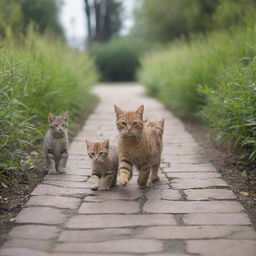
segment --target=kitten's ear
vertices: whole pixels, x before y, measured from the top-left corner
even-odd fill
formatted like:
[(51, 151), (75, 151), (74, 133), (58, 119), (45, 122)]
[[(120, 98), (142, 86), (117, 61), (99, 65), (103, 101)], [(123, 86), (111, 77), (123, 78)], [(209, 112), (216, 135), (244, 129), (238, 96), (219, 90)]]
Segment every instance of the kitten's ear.
[(158, 122), (162, 125), (161, 126), (163, 130), (164, 128), (165, 119), (163, 119)]
[(67, 110), (66, 112), (64, 112), (61, 116), (61, 117), (66, 123), (68, 121), (69, 115)]
[(56, 116), (54, 114), (50, 113), (49, 112), (48, 118), (48, 122), (51, 123), (56, 119)]
[(87, 148), (88, 149), (92, 147), (93, 146), (93, 142), (91, 142), (87, 140), (84, 142), (86, 142)]
[(144, 110), (144, 105), (141, 105), (136, 111), (136, 113), (140, 115), (141, 117), (142, 118)]
[(117, 117), (124, 112), (116, 105), (114, 105), (114, 109)]
[(105, 140), (102, 144), (106, 149), (109, 149), (109, 139)]

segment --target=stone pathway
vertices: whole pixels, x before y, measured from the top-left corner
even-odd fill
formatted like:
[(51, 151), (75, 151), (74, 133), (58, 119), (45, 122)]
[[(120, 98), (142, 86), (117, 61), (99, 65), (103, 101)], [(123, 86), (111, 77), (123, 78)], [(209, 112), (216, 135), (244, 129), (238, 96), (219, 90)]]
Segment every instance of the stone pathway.
[[(101, 102), (95, 111), (88, 119), (83, 129), (77, 136), (71, 145), (67, 173), (62, 175), (47, 175), (42, 183), (35, 188), (26, 206), (16, 218), (16, 225), (9, 234), (8, 241), (1, 247), (0, 256), (41, 256), (46, 255), (57, 256), (96, 255), (109, 256), (119, 255), (123, 256), (140, 255), (163, 256), (183, 256), (194, 255), (217, 256), (256, 256), (256, 234), (244, 209), (228, 186), (214, 167), (203, 155), (203, 151), (190, 134), (185, 131), (183, 124), (155, 100), (144, 96), (142, 87), (135, 85), (109, 85), (96, 87), (95, 91), (101, 98)], [(113, 143), (116, 139), (115, 116), (112, 109), (114, 103), (127, 110), (135, 109), (141, 104), (145, 104), (145, 116), (154, 119), (165, 118), (164, 148), (160, 173), (161, 181), (150, 189), (138, 190), (136, 183), (136, 174), (127, 187), (117, 187), (109, 192), (92, 192), (89, 188), (90, 162), (86, 153), (85, 138), (92, 140), (102, 140), (109, 137)]]

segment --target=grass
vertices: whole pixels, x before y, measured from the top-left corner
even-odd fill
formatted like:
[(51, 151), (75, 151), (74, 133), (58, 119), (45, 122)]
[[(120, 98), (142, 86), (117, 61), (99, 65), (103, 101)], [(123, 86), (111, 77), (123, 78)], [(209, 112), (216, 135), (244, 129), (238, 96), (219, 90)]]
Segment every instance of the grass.
[(72, 119), (83, 116), (95, 100), (90, 93), (90, 89), (97, 79), (97, 74), (92, 60), (86, 53), (82, 53), (71, 50), (62, 42), (50, 37), (40, 37), (34, 33), (30, 33), (27, 38), (21, 38), (18, 42), (14, 40), (10, 39), (0, 42), (0, 134), (0, 169), (2, 173), (9, 169), (20, 168), (23, 153), (26, 148), (37, 140), (42, 138), (47, 126), (47, 116), (49, 112), (58, 114), (64, 111), (69, 111)]
[(149, 54), (142, 59), (142, 66), (138, 75), (140, 82), (145, 85), (148, 94), (157, 98), (180, 115), (192, 118), (200, 118), (207, 123), (218, 141), (223, 142), (231, 140), (235, 146), (241, 147), (245, 148), (248, 155), (252, 159), (256, 159), (256, 141), (255, 137), (256, 133), (255, 106), (255, 73), (256, 39), (255, 34), (256, 30), (254, 18), (245, 25), (231, 28), (229, 31), (213, 32), (205, 36), (198, 36), (193, 38), (190, 42), (178, 41), (161, 50)]

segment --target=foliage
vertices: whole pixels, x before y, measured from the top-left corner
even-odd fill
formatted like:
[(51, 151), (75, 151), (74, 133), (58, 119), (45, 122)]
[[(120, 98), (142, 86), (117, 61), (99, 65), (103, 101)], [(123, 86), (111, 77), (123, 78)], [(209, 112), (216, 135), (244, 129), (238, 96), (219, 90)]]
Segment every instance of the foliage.
[(220, 29), (225, 29), (228, 27), (242, 23), (246, 20), (245, 18), (256, 12), (256, 4), (255, 0), (173, 0), (163, 0), (159, 1), (151, 0), (140, 0), (141, 3), (136, 11), (135, 25), (132, 31), (133, 35), (137, 37), (142, 37), (148, 39), (165, 43), (169, 42), (177, 38), (190, 38), (191, 33), (205, 32), (211, 30)]
[[(238, 61), (224, 72), (221, 80), (218, 80), (214, 89), (212, 89), (207, 86), (201, 88), (201, 92), (206, 96), (207, 101), (205, 106), (202, 111), (204, 119), (207, 122), (213, 133), (215, 138), (219, 141), (233, 140), (235, 145), (245, 147), (249, 153), (251, 159), (256, 160), (256, 57), (254, 59), (246, 58), (246, 66), (243, 61), (241, 62)], [(256, 56), (256, 46), (254, 50)]]
[(213, 32), (205, 36), (196, 37), (189, 43), (182, 41), (177, 41), (161, 51), (157, 51), (148, 55), (142, 59), (142, 66), (139, 73), (140, 82), (144, 84), (149, 94), (158, 98), (166, 105), (176, 110), (179, 114), (191, 117), (200, 116), (212, 129), (214, 135), (220, 141), (224, 141), (229, 139), (233, 139), (235, 145), (246, 147), (250, 156), (256, 158), (255, 123), (255, 111), (256, 107), (255, 94), (255, 76), (256, 72), (255, 65), (256, 48), (255, 25), (255, 17), (253, 21), (245, 26), (232, 27), (229, 31)]
[(58, 9), (57, 0), (2, 0), (0, 2), (0, 36), (4, 36), (11, 33), (16, 34), (20, 32), (26, 33), (28, 27), (31, 22), (35, 24), (36, 27), (40, 33), (44, 33), (47, 28), (58, 34), (62, 34), (62, 30), (58, 20)]
[(139, 59), (142, 54), (151, 46), (145, 42), (141, 41), (127, 38), (121, 39), (114, 39), (107, 43), (103, 44), (94, 44), (90, 49), (91, 54), (95, 58), (96, 64), (101, 75), (101, 79), (105, 81), (130, 81), (135, 79), (136, 71), (139, 66)]
[(49, 112), (58, 114), (64, 111), (68, 110), (73, 118), (79, 115), (84, 115), (85, 110), (89, 109), (91, 104), (94, 99), (89, 92), (90, 86), (96, 81), (96, 74), (92, 60), (84, 53), (75, 52), (69, 49), (62, 43), (53, 38), (46, 37), (42, 38), (32, 33), (18, 43), (10, 39), (1, 43), (0, 56), (0, 149), (0, 168), (2, 171), (18, 167), (20, 163), (22, 153), (26, 147), (37, 139), (41, 139), (47, 126), (47, 116)]

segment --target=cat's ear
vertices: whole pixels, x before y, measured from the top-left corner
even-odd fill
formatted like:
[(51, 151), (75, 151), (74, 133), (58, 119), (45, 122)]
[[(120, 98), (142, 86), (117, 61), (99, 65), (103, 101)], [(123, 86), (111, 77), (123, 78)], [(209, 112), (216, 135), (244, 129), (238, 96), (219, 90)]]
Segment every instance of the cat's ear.
[(114, 109), (117, 117), (124, 112), (116, 105), (114, 105)]
[(159, 122), (161, 126), (163, 130), (164, 128), (165, 119), (163, 119), (159, 121)]
[(104, 148), (109, 149), (109, 139), (106, 140), (102, 143), (103, 147), (106, 147)]
[(84, 142), (86, 142), (87, 148), (88, 149), (92, 147), (93, 146), (93, 142), (91, 142), (87, 140)]
[(56, 119), (56, 116), (54, 114), (50, 113), (49, 112), (48, 118), (48, 122), (51, 123)]
[(136, 111), (136, 113), (140, 115), (142, 119), (144, 110), (144, 105), (141, 105)]
[(62, 119), (66, 122), (68, 122), (69, 115), (67, 110), (66, 112), (64, 112), (61, 116)]

